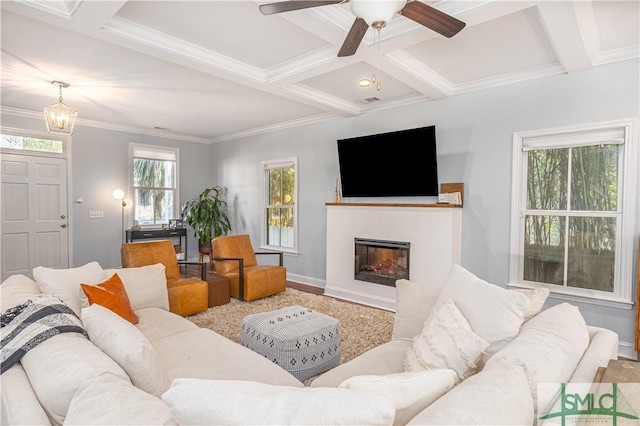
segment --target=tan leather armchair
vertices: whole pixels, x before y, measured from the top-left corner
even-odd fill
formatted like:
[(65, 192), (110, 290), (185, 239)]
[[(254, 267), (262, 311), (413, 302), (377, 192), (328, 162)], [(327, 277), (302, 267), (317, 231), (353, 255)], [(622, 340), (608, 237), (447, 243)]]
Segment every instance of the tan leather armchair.
[[(165, 272), (167, 283), (170, 311), (181, 316), (191, 315), (208, 310), (208, 284), (206, 280), (206, 267), (204, 263), (182, 261), (178, 262), (172, 240), (160, 240), (160, 241), (128, 243), (123, 244), (121, 248), (121, 256), (122, 266), (126, 268), (145, 266), (161, 263), (166, 267)], [(179, 265), (200, 265), (201, 270), (200, 279), (181, 277)]]
[[(212, 239), (213, 257), (216, 273), (230, 279), (231, 289), (231, 296), (246, 301), (255, 300), (286, 291), (286, 269), (283, 265), (283, 252), (255, 252), (252, 245), (248, 234), (241, 235), (222, 236)], [(279, 255), (279, 265), (259, 265), (256, 255)]]

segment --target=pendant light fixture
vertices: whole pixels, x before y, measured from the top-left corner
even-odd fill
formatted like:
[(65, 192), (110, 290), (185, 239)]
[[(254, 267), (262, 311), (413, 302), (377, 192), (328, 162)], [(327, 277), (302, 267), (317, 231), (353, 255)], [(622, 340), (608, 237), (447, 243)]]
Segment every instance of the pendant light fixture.
[(379, 74), (380, 48), (380, 35), (381, 29), (387, 24), (383, 21), (375, 21), (372, 26), (375, 30), (374, 37), (374, 45), (376, 46), (377, 54), (377, 67), (376, 71), (372, 73), (371, 79), (363, 78), (358, 82), (359, 86), (365, 88), (374, 85), (377, 91), (381, 91), (381, 84), (379, 78)]
[(44, 108), (44, 113), (48, 132), (53, 133), (61, 133), (71, 135), (73, 132), (77, 115), (77, 111), (63, 103), (62, 92), (62, 88), (68, 88), (71, 84), (64, 82), (55, 80), (50, 83), (59, 85), (59, 96), (58, 103), (49, 105)]

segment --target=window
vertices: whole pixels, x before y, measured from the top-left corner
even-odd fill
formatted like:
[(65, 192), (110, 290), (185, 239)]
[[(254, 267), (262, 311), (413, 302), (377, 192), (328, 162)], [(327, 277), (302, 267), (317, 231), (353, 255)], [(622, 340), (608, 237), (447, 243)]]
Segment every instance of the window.
[(1, 134), (0, 147), (21, 150), (34, 151), (50, 153), (56, 153), (60, 154), (63, 153), (64, 141), (60, 139), (47, 139), (35, 137), (31, 137), (13, 134)]
[(297, 248), (297, 158), (268, 161), (262, 163), (264, 182), (264, 193), (262, 237), (262, 247), (295, 253)]
[(635, 198), (638, 166), (636, 124), (634, 120), (629, 120), (586, 126), (514, 134), (514, 169), (511, 241), (511, 285), (522, 287), (546, 286), (556, 297), (606, 305), (630, 308), (632, 303), (632, 267)]
[(134, 218), (141, 226), (168, 224), (170, 219), (174, 219), (179, 217), (178, 201), (179, 199), (177, 191), (178, 185), (177, 179), (178, 173), (177, 167), (179, 150), (175, 148), (168, 148), (145, 145), (131, 144), (130, 148), (132, 161), (132, 176), (134, 200)]

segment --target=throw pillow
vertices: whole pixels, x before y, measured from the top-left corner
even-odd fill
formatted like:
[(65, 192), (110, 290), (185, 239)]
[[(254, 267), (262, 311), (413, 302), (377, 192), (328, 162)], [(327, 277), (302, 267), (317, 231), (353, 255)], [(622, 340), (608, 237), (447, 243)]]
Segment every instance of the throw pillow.
[(169, 388), (170, 383), (165, 374), (159, 358), (151, 343), (135, 326), (112, 311), (96, 303), (82, 310), (82, 320), (92, 342), (97, 346), (119, 365), (128, 375), (133, 385), (149, 393), (158, 397)]
[(422, 332), (416, 336), (412, 345), (408, 350), (405, 365), (405, 371), (418, 371), (426, 369), (451, 369), (455, 371), (460, 379), (464, 379), (474, 374), (480, 369), (484, 354), (489, 344), (473, 331), (468, 322), (453, 301), (449, 300), (431, 313), (424, 325)]
[(91, 284), (98, 283), (104, 280), (104, 273), (102, 268), (98, 262), (90, 262), (80, 267), (64, 269), (57, 269), (44, 267), (40, 266), (33, 269), (33, 275), (34, 279), (41, 289), (43, 294), (51, 295), (61, 299), (79, 316), (81, 308), (80, 297), (80, 283)]
[(584, 319), (576, 306), (567, 303), (563, 303), (545, 310), (532, 318), (523, 325), (519, 335), (507, 346), (486, 363), (485, 370), (498, 367), (502, 362), (506, 361), (524, 368), (536, 406), (545, 406), (549, 401), (538, 401), (537, 394), (537, 387), (539, 383), (565, 383), (569, 381), (584, 353), (589, 344), (589, 333)]
[(442, 288), (431, 284), (419, 283), (414, 282), (404, 279), (396, 280), (396, 311), (394, 316), (394, 320), (392, 338), (397, 339), (413, 339), (421, 330), (440, 293)]
[(458, 381), (457, 373), (449, 369), (435, 369), (423, 371), (399, 373), (384, 375), (370, 375), (356, 376), (346, 380), (338, 386), (342, 388), (369, 391), (389, 392), (393, 397), (396, 409), (394, 425), (405, 425), (420, 412), (455, 386)]
[[(165, 270), (166, 268), (162, 263), (139, 267), (135, 267), (105, 270), (105, 279), (117, 273), (122, 281), (130, 301), (132, 309), (136, 311), (144, 308), (157, 307), (169, 311), (168, 291)], [(84, 307), (89, 305), (85, 302)]]
[(64, 425), (177, 425), (168, 408), (161, 400), (133, 386), (128, 382), (119, 377), (109, 373), (105, 373), (91, 380), (84, 382), (78, 389), (71, 401)]
[(489, 283), (479, 278), (459, 265), (454, 264), (436, 303), (436, 308), (442, 305), (451, 299), (460, 310), (474, 331), (490, 344), (485, 358), (488, 359), (517, 336), (529, 306), (528, 298), (522, 294)]
[(550, 294), (550, 290), (543, 287), (539, 287), (534, 289), (514, 288), (511, 290), (519, 292), (525, 295), (528, 299), (529, 303), (528, 308), (525, 314), (524, 319), (525, 322), (530, 319), (541, 311), (545, 302)]
[(384, 392), (361, 391), (352, 389), (279, 386), (249, 381), (229, 380), (212, 380), (180, 378), (174, 380), (170, 388), (161, 398), (168, 405), (173, 416), (179, 424), (200, 425), (210, 424), (239, 425), (284, 425), (288, 424), (307, 425), (392, 425), (395, 413), (395, 406), (391, 394)]
[(130, 302), (122, 282), (116, 273), (112, 277), (97, 285), (93, 285), (81, 284), (81, 288), (87, 296), (90, 304), (96, 303), (105, 307), (116, 313), (133, 324), (138, 323), (138, 318), (131, 308)]

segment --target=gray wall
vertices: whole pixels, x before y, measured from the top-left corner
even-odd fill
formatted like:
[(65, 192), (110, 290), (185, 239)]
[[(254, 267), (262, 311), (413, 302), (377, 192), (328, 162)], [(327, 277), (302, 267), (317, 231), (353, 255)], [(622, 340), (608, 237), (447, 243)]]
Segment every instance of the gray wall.
[[(325, 242), (326, 220), (325, 203), (333, 200), (333, 192), (338, 172), (336, 139), (436, 124), (439, 178), (441, 182), (465, 182), (465, 203), (463, 211), (462, 265), (483, 279), (504, 286), (508, 282), (509, 264), (512, 136), (514, 132), (639, 117), (639, 60), (632, 60), (604, 66), (589, 71), (568, 75), (560, 75), (469, 93), (452, 98), (372, 113), (363, 116), (341, 119), (215, 144), (212, 148), (212, 167), (215, 183), (228, 187), (233, 206), (234, 232), (249, 232), (254, 242), (259, 241), (261, 176), (259, 163), (263, 160), (297, 156), (299, 160), (299, 256), (287, 256), (285, 262), (289, 273), (303, 281), (321, 284), (325, 277)], [(622, 342), (634, 342), (634, 311), (577, 303), (589, 324), (610, 327), (619, 333)], [(556, 299), (548, 301), (547, 305), (559, 303)], [(363, 201), (358, 198), (344, 201)], [(415, 202), (429, 202), (427, 198)]]

